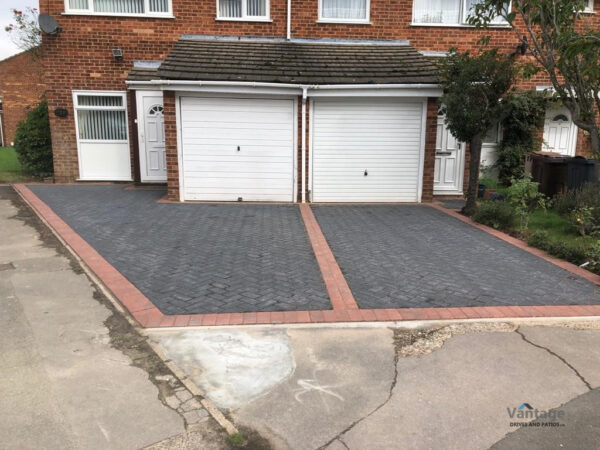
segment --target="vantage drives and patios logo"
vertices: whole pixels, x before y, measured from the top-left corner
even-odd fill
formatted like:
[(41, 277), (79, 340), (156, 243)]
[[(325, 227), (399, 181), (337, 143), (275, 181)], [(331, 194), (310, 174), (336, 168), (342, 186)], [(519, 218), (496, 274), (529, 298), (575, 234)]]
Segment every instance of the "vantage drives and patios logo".
[(548, 410), (539, 410), (533, 407), (528, 403), (522, 403), (519, 407), (507, 408), (508, 415), (510, 419), (517, 420), (510, 423), (510, 427), (558, 427), (566, 425), (559, 420), (565, 419), (565, 411), (560, 409)]

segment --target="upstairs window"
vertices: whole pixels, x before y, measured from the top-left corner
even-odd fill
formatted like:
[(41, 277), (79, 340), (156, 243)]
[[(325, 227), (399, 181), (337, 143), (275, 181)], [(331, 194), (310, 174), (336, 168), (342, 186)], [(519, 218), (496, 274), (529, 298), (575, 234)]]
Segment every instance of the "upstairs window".
[(269, 16), (269, 0), (218, 0), (218, 11), (217, 18), (221, 19), (240, 20), (268, 20)]
[[(481, 0), (414, 0), (413, 5), (413, 24), (436, 25), (446, 25), (451, 26), (462, 25), (466, 25), (469, 16), (472, 12), (474, 7)], [(505, 25), (506, 21), (500, 16), (492, 21), (492, 24), (499, 25)], [(510, 6), (509, 2), (506, 6)]]
[(594, 12), (594, 0), (588, 0), (586, 1), (586, 5), (584, 11), (585, 12)]
[(109, 15), (138, 15), (161, 16), (168, 16), (172, 14), (171, 0), (66, 0), (66, 12), (69, 13)]
[(367, 22), (369, 19), (369, 8), (370, 10), (369, 0), (320, 0), (319, 13), (319, 19), (323, 21), (346, 22)]

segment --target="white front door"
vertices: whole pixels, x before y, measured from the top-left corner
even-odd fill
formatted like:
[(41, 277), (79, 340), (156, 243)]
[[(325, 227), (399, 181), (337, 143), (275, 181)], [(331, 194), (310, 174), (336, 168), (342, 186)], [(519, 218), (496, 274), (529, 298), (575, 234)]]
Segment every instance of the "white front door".
[(162, 93), (158, 92), (138, 92), (138, 118), (140, 153), (140, 173), (142, 182), (167, 181), (164, 123), (163, 100)]
[(544, 130), (542, 148), (543, 151), (553, 152), (571, 156), (575, 156), (577, 137), (577, 128), (572, 121), (570, 113), (566, 107), (548, 109), (546, 116)]
[(464, 146), (450, 133), (445, 124), (443, 115), (439, 115), (437, 125), (436, 148), (434, 179), (434, 194), (451, 195), (455, 195), (462, 194), (463, 190), (464, 162)]

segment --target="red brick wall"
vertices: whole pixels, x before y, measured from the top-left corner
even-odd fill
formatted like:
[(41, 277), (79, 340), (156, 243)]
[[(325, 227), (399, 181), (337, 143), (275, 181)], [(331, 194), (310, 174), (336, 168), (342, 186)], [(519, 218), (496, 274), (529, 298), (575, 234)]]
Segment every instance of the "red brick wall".
[(434, 175), (436, 147), (437, 127), (439, 104), (439, 100), (436, 98), (429, 98), (427, 105), (427, 117), (425, 143), (424, 167), (423, 176), (422, 199), (423, 202), (429, 202), (433, 200)]
[[(204, 34), (285, 37), (287, 0), (270, 0), (270, 22), (216, 21), (216, 1), (173, 0), (175, 19), (136, 18), (64, 15), (64, 0), (48, 0), (41, 3), (42, 12), (48, 12), (59, 21), (62, 31), (56, 36), (44, 36), (45, 65), (48, 83), (47, 94), (50, 110), (61, 107), (69, 111), (69, 117), (62, 120), (51, 115), (52, 136), (55, 159), (55, 171), (58, 181), (75, 180), (78, 176), (76, 136), (73, 118), (72, 90), (126, 90), (125, 79), (135, 60), (163, 60), (181, 34)], [(413, 0), (371, 0), (370, 25), (318, 24), (318, 0), (294, 0), (292, 14), (292, 36), (308, 38), (383, 39), (407, 40), (419, 50), (446, 51), (454, 45), (461, 50), (472, 48), (483, 34), (491, 34), (493, 45), (498, 45), (507, 51), (513, 51), (519, 41), (511, 29), (477, 30), (466, 27), (433, 27), (411, 26)], [(538, 84), (550, 84), (540, 75), (522, 84), (523, 87), (532, 87)], [(124, 53), (123, 61), (116, 61), (111, 54), (112, 48), (121, 48)], [(590, 15), (585, 19), (600, 23), (600, 15)], [(135, 124), (130, 122), (130, 137), (136, 134)], [(600, 0), (596, 6), (600, 10)]]
[(177, 150), (177, 143), (178, 137), (176, 119), (176, 101), (174, 92), (165, 91), (163, 96), (164, 106), (164, 117), (165, 137), (166, 151), (167, 173), (168, 199), (174, 201), (179, 201), (179, 174)]
[(3, 106), (3, 123), (4, 141), (6, 145), (10, 145), (14, 140), (16, 130), (18, 122), (25, 119), (28, 110), (37, 105), (41, 99), (45, 89), (42, 74), (42, 66), (39, 60), (35, 58), (33, 52), (23, 52), (0, 62), (0, 94)]

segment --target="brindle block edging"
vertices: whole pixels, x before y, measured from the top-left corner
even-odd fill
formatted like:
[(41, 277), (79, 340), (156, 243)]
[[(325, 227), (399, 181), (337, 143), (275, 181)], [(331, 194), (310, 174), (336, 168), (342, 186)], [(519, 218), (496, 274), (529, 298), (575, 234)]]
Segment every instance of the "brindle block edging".
[[(330, 323), (341, 322), (380, 322), (470, 319), (544, 317), (577, 317), (600, 316), (600, 305), (530, 306), (452, 307), (444, 308), (359, 309), (344, 277), (308, 205), (300, 205), (303, 219), (333, 306), (333, 310), (306, 311), (175, 315), (165, 315), (134, 285), (110, 264), (28, 188), (23, 184), (14, 184), (14, 188), (31, 207), (78, 256), (112, 293), (143, 328), (265, 324)], [(437, 204), (430, 205), (442, 211), (563, 268), (594, 283), (600, 284), (600, 277), (571, 264), (553, 258), (539, 250), (528, 247), (523, 242), (495, 230), (474, 223), (462, 215), (448, 210)]]

